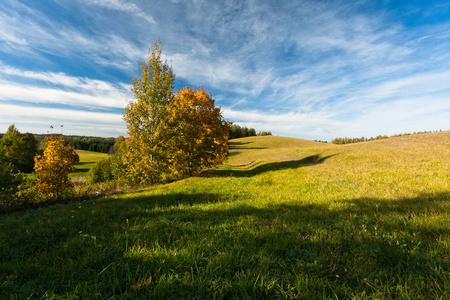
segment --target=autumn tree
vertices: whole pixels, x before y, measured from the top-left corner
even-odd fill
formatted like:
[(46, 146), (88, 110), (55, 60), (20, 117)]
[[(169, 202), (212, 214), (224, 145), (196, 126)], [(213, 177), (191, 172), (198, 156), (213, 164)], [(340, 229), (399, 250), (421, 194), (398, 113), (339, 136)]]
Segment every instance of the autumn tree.
[(167, 152), (170, 156), (170, 168), (175, 178), (188, 176), (219, 163), (225, 159), (228, 151), (228, 137), (229, 123), (223, 120), (220, 108), (216, 107), (214, 99), (202, 88), (197, 90), (189, 88), (184, 88), (177, 92), (171, 102), (169, 107), (170, 115), (168, 130), (169, 139)]
[(127, 144), (127, 150), (124, 158), (124, 162), (126, 166), (126, 172), (131, 181), (137, 184), (153, 183), (159, 179), (162, 172), (166, 170), (167, 160), (167, 156), (163, 149), (165, 141), (165, 131), (168, 115), (167, 108), (172, 95), (175, 76), (167, 62), (162, 60), (161, 56), (162, 50), (162, 45), (159, 39), (158, 41), (153, 43), (150, 53), (140, 66), (141, 76), (132, 80), (132, 91), (134, 95), (134, 101), (130, 101), (125, 110), (123, 118), (125, 120), (129, 137), (126, 142)]
[(23, 134), (14, 126), (16, 125), (11, 125), (8, 130), (5, 134), (0, 141), (0, 152), (3, 159), (15, 166), (19, 171), (24, 172), (32, 172), (34, 165), (34, 157), (37, 151), (37, 140), (32, 134), (28, 133)]
[(78, 156), (73, 148), (68, 147), (66, 143), (62, 137), (57, 139), (50, 137), (46, 144), (43, 155), (39, 155), (35, 157), (35, 170), (37, 177), (37, 189), (46, 196), (52, 199), (59, 200), (65, 197), (71, 186), (68, 176), (69, 173), (75, 170), (73, 166), (78, 162)]

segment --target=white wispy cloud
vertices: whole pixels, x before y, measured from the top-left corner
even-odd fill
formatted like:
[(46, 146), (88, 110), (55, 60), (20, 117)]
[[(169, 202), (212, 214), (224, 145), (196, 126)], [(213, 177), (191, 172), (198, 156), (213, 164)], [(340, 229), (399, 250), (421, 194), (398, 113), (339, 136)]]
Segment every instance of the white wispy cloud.
[[(355, 110), (360, 109), (358, 102), (371, 108), (382, 103), (392, 103), (399, 100), (406, 101), (409, 99), (425, 99), (428, 97), (437, 97), (438, 101), (442, 101), (442, 106), (450, 107), (450, 102), (444, 100), (441, 95), (450, 95), (450, 87), (447, 82), (450, 82), (450, 71), (440, 71), (417, 73), (409, 76), (405, 76), (392, 80), (385, 80), (377, 84), (373, 84), (364, 89), (357, 90), (341, 101), (337, 105), (352, 107), (355, 106)], [(427, 101), (423, 101), (422, 105), (424, 109), (428, 108)]]
[(154, 20), (150, 14), (146, 13), (140, 9), (137, 5), (131, 2), (124, 1), (118, 0), (86, 0), (88, 1), (83, 0), (86, 4), (98, 6), (104, 8), (122, 11), (122, 12), (126, 12), (130, 14), (130, 16), (137, 16), (148, 21), (149, 23), (156, 24), (155, 20)]
[[(15, 55), (48, 61), (47, 53), (68, 60), (83, 60), (104, 66), (132, 72), (136, 60), (140, 60), (145, 54), (146, 48), (137, 46), (125, 36), (119, 36), (113, 32), (85, 32), (70, 24), (50, 21), (48, 17), (17, 2), (11, 0), (11, 8), (0, 12), (0, 24), (2, 28), (0, 35), (0, 43), (5, 46), (2, 51)], [(109, 1), (111, 5), (115, 3), (119, 1)]]
[[(38, 72), (23, 70), (6, 65), (5, 65), (0, 62), (0, 75), (6, 75), (29, 79), (32, 79), (40, 81), (49, 83), (53, 85), (60, 85), (66, 87), (75, 88), (92, 92), (98, 92), (119, 93), (119, 89), (122, 88), (129, 90), (126, 85), (120, 84), (119, 83), (119, 87), (112, 84), (112, 83), (100, 80), (91, 79), (84, 77), (78, 77), (70, 76), (66, 74), (61, 72), (57, 73), (53, 72)], [(120, 92), (125, 95), (123, 91)]]
[(64, 125), (64, 134), (80, 135), (80, 131), (87, 135), (100, 136), (116, 136), (125, 134), (125, 123), (121, 120), (122, 116), (121, 114), (91, 112), (82, 110), (76, 110), (49, 108), (30, 106), (22, 106), (4, 103), (0, 103), (0, 127), (2, 132), (5, 132), (11, 122), (7, 121), (13, 119), (16, 125), (22, 132), (47, 133), (51, 124), (57, 126)]
[[(38, 103), (51, 103), (60, 105), (62, 104), (86, 108), (103, 109), (109, 107), (122, 108), (127, 104), (126, 98), (117, 97), (116, 95), (102, 94), (98, 93), (94, 95), (87, 94), (85, 93), (65, 91), (51, 88), (46, 88), (21, 84), (13, 84), (1, 81), (0, 82), (0, 89), (2, 92), (0, 96), (0, 100), (7, 100), (22, 101)], [(114, 95), (114, 98), (109, 97)]]
[(0, 64), (0, 100), (9, 101), (27, 101), (25, 102), (64, 104), (73, 106), (98, 109), (113, 108), (124, 108), (132, 96), (131, 92), (125, 89), (126, 85), (121, 83), (116, 85), (108, 82), (86, 78), (69, 76), (63, 73), (43, 72), (35, 72), (23, 70)]

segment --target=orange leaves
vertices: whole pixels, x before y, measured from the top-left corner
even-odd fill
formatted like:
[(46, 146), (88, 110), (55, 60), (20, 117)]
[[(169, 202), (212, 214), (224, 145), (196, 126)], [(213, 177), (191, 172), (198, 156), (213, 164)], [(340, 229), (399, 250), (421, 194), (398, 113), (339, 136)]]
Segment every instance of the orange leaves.
[(59, 199), (65, 193), (66, 189), (71, 185), (67, 175), (74, 170), (73, 166), (78, 160), (77, 155), (73, 149), (67, 147), (65, 141), (61, 138), (57, 140), (52, 137), (47, 142), (43, 155), (39, 155), (35, 157), (35, 170), (37, 177), (37, 187), (40, 192), (49, 197)]
[[(142, 284), (140, 283), (136, 283), (135, 285), (131, 285), (131, 289), (138, 291), (139, 290), (142, 288)], [(148, 287), (146, 286), (152, 285), (152, 277), (149, 277), (149, 278), (145, 280), (144, 285), (144, 286)]]
[(161, 59), (161, 41), (154, 43), (147, 59), (141, 65), (141, 78), (134, 78), (132, 82), (132, 90), (135, 100), (130, 102), (125, 109), (123, 118), (127, 124), (127, 132), (129, 136), (126, 142), (126, 153), (123, 160), (127, 179), (133, 184), (151, 184), (157, 181), (171, 180), (187, 176), (216, 164), (225, 159), (228, 149), (228, 131), (229, 123), (223, 120), (220, 109), (215, 107), (213, 98), (203, 89), (184, 88), (173, 94), (173, 88), (175, 76), (168, 64)]
[[(147, 182), (151, 176), (150, 184), (154, 177), (171, 180), (186, 177), (217, 164), (224, 160), (228, 151), (228, 133), (229, 123), (223, 120), (220, 108), (215, 107), (213, 98), (202, 88), (197, 90), (189, 88), (183, 88), (173, 95), (162, 113), (152, 117), (148, 124), (156, 125), (152, 130), (146, 131), (144, 122), (139, 132), (137, 125), (134, 132), (127, 141), (127, 154), (125, 158), (128, 176), (137, 183)], [(129, 123), (127, 128), (131, 128), (132, 123)]]
[(215, 107), (213, 98), (202, 88), (197, 90), (186, 87), (176, 92), (169, 106), (169, 132), (170, 138), (169, 142), (170, 148), (168, 152), (172, 154), (170, 158), (170, 167), (173, 173), (180, 177), (183, 177), (195, 173), (218, 163), (224, 159), (228, 150), (227, 138), (228, 134), (228, 123), (223, 121), (220, 109)]
[(144, 285), (148, 286), (148, 285), (152, 284), (152, 277), (149, 277), (144, 283)]

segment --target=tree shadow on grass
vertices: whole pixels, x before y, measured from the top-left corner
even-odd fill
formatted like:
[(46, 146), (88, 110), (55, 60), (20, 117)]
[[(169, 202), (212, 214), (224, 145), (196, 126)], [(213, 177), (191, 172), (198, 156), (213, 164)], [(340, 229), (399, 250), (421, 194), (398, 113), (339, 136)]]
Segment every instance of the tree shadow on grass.
[(312, 155), (299, 160), (295, 160), (278, 162), (273, 162), (269, 163), (261, 164), (253, 168), (244, 169), (244, 166), (232, 170), (216, 169), (207, 170), (203, 172), (198, 175), (200, 177), (251, 177), (263, 173), (271, 171), (276, 171), (290, 169), (296, 169), (301, 167), (322, 164), (326, 160), (337, 154), (322, 157), (319, 155)]
[[(217, 193), (197, 192), (191, 193), (176, 192), (164, 195), (150, 196), (145, 195), (137, 196), (117, 204), (126, 206), (135, 205), (146, 208), (144, 214), (156, 208), (163, 208), (168, 209), (176, 207), (188, 208), (187, 214), (195, 214), (196, 219), (216, 225), (229, 222), (229, 218), (236, 219), (246, 216), (256, 216), (265, 219), (270, 215), (274, 218), (278, 218), (290, 224), (297, 223), (324, 225), (337, 224), (341, 221), (346, 222), (349, 215), (366, 216), (371, 219), (388, 215), (392, 215), (392, 225), (397, 221), (403, 224), (403, 217), (408, 217), (412, 214), (419, 216), (431, 211), (444, 213), (448, 211), (448, 207), (450, 203), (450, 192), (424, 194), (411, 198), (387, 199), (361, 198), (340, 200), (344, 205), (339, 209), (335, 208), (330, 209), (328, 205), (312, 203), (287, 204), (283, 203), (260, 208), (247, 204), (234, 205), (230, 208), (216, 208), (208, 210), (190, 211), (189, 207), (200, 204), (217, 204), (221, 202), (230, 202), (230, 196)], [(176, 218), (181, 214), (186, 214), (181, 210), (164, 210), (152, 215), (156, 217), (164, 216)]]
[(141, 195), (128, 199), (124, 202), (128, 205), (132, 203), (146, 209), (164, 208), (165, 209), (182, 206), (184, 207), (189, 206), (203, 204), (208, 204), (220, 202), (223, 197), (219, 194), (213, 193), (197, 193), (189, 194), (181, 192), (176, 192), (165, 195), (153, 196)]
[[(408, 219), (412, 214), (417, 218), (424, 218), (431, 212), (442, 218), (448, 211), (450, 192), (422, 194), (416, 197), (395, 199), (340, 199), (340, 206), (317, 203), (276, 203), (260, 207), (243, 202), (233, 203), (234, 195), (203, 192), (170, 191), (163, 195), (148, 195), (137, 192), (130, 197), (83, 203), (77, 210), (88, 210), (89, 214), (79, 214), (68, 209), (61, 211), (55, 207), (46, 214), (42, 224), (33, 224), (33, 215), (26, 213), (16, 214), (9, 229), (6, 220), (2, 220), (0, 261), (5, 267), (0, 269), (0, 278), (12, 278), (0, 291), (25, 299), (31, 294), (40, 295), (49, 290), (64, 295), (78, 295), (74, 287), (86, 285), (86, 289), (106, 297), (127, 293), (133, 298), (283, 298), (291, 292), (306, 299), (371, 297), (380, 298), (447, 298), (446, 285), (450, 266), (445, 253), (435, 252), (436, 241), (449, 235), (449, 227), (444, 224), (428, 225)], [(32, 241), (25, 233), (28, 228), (34, 228)], [(61, 214), (67, 215), (69, 222), (58, 219)], [(408, 284), (408, 290), (398, 290)], [(28, 283), (30, 290), (23, 289)]]
[(245, 147), (235, 146), (231, 146), (230, 145), (229, 150), (255, 150), (266, 149), (266, 147)]
[(228, 156), (235, 156), (242, 153), (240, 152), (242, 151), (232, 151), (234, 152), (230, 152), (229, 151)]
[(88, 168), (74, 168), (76, 169), (72, 172), (70, 173), (77, 173), (84, 172), (88, 172), (92, 169)]
[(240, 149), (246, 150), (259, 149), (266, 149), (266, 147), (261, 146), (247, 147), (243, 145), (251, 144), (251, 142), (236, 142), (230, 141), (229, 145), (229, 149), (231, 150)]
[[(173, 281), (148, 288), (153, 292), (159, 288), (176, 297), (186, 297), (191, 293), (201, 292), (208, 299), (218, 286), (213, 282), (230, 282), (235, 289), (223, 290), (221, 297), (248, 297), (264, 298), (281, 297), (280, 290), (270, 289), (260, 290), (254, 283), (261, 275), (267, 283), (274, 279), (282, 285), (289, 281), (294, 287), (299, 280), (298, 274), (311, 278), (310, 285), (316, 290), (326, 291), (327, 297), (351, 298), (358, 293), (375, 294), (383, 289), (372, 289), (365, 283), (389, 285), (379, 297), (392, 298), (403, 296), (394, 288), (408, 282), (413, 287), (403, 293), (431, 295), (442, 295), (445, 290), (445, 280), (449, 279), (445, 272), (450, 266), (444, 254), (432, 254), (428, 251), (433, 248), (437, 238), (450, 235), (450, 228), (443, 226), (430, 227), (419, 222), (413, 223), (410, 219), (411, 214), (418, 216), (428, 213), (430, 209), (445, 212), (450, 200), (450, 193), (424, 194), (417, 197), (391, 200), (366, 198), (342, 200), (346, 204), (341, 208), (330, 209), (328, 205), (314, 204), (278, 204), (261, 208), (246, 204), (236, 205), (229, 208), (219, 207), (215, 209), (175, 209), (149, 212), (148, 218), (155, 220), (153, 233), (140, 237), (156, 240), (163, 251), (152, 258), (144, 255), (127, 259), (128, 264), (149, 271), (141, 280), (151, 275), (157, 281), (163, 281), (175, 269), (178, 275), (189, 274), (184, 283)], [(220, 195), (201, 195), (191, 194), (186, 196), (187, 204), (202, 203), (201, 197), (210, 203), (219, 201)], [(180, 244), (190, 250), (183, 255), (169, 254), (175, 251), (180, 254)], [(324, 297), (311, 291), (303, 297)], [(170, 226), (158, 220), (173, 220)], [(324, 288), (319, 282), (327, 281), (328, 288)], [(134, 227), (134, 235), (140, 232), (139, 227)], [(434, 284), (420, 285), (431, 280)], [(153, 202), (157, 197), (144, 200)], [(410, 274), (415, 274), (415, 279), (410, 278)]]

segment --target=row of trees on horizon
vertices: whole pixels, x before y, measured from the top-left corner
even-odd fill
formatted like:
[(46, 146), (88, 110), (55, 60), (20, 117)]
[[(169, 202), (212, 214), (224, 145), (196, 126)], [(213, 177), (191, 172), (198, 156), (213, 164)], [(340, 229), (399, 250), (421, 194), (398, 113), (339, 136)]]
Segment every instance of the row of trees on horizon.
[(261, 136), (272, 135), (271, 131), (263, 131), (255, 132), (257, 131), (253, 128), (249, 128), (245, 126), (241, 127), (240, 125), (236, 124), (232, 124), (229, 129), (229, 139), (241, 138), (245, 137), (256, 136)]
[[(83, 150), (104, 153), (110, 153), (111, 149), (115, 142), (115, 138), (109, 138), (86, 136), (64, 135), (64, 138), (67, 144), (77, 150)], [(46, 141), (51, 137), (57, 137), (61, 134), (39, 134), (25, 133), (34, 136), (35, 140), (29, 140), (33, 143), (37, 143), (37, 148), (42, 150), (45, 146)], [(0, 140), (1, 140), (6, 133), (4, 134), (0, 134)], [(11, 124), (14, 126), (16, 124)]]
[[(336, 144), (347, 144), (363, 142), (378, 140), (390, 138), (395, 137), (406, 136), (418, 134), (430, 133), (433, 131), (418, 131), (420, 132), (409, 133), (405, 133), (397, 134), (389, 136), (385, 135), (379, 135), (375, 137), (371, 137), (369, 138), (362, 136), (364, 137), (358, 138), (350, 138), (346, 137), (342, 138), (336, 138), (331, 141), (331, 143)], [(434, 131), (437, 132), (439, 131)]]

